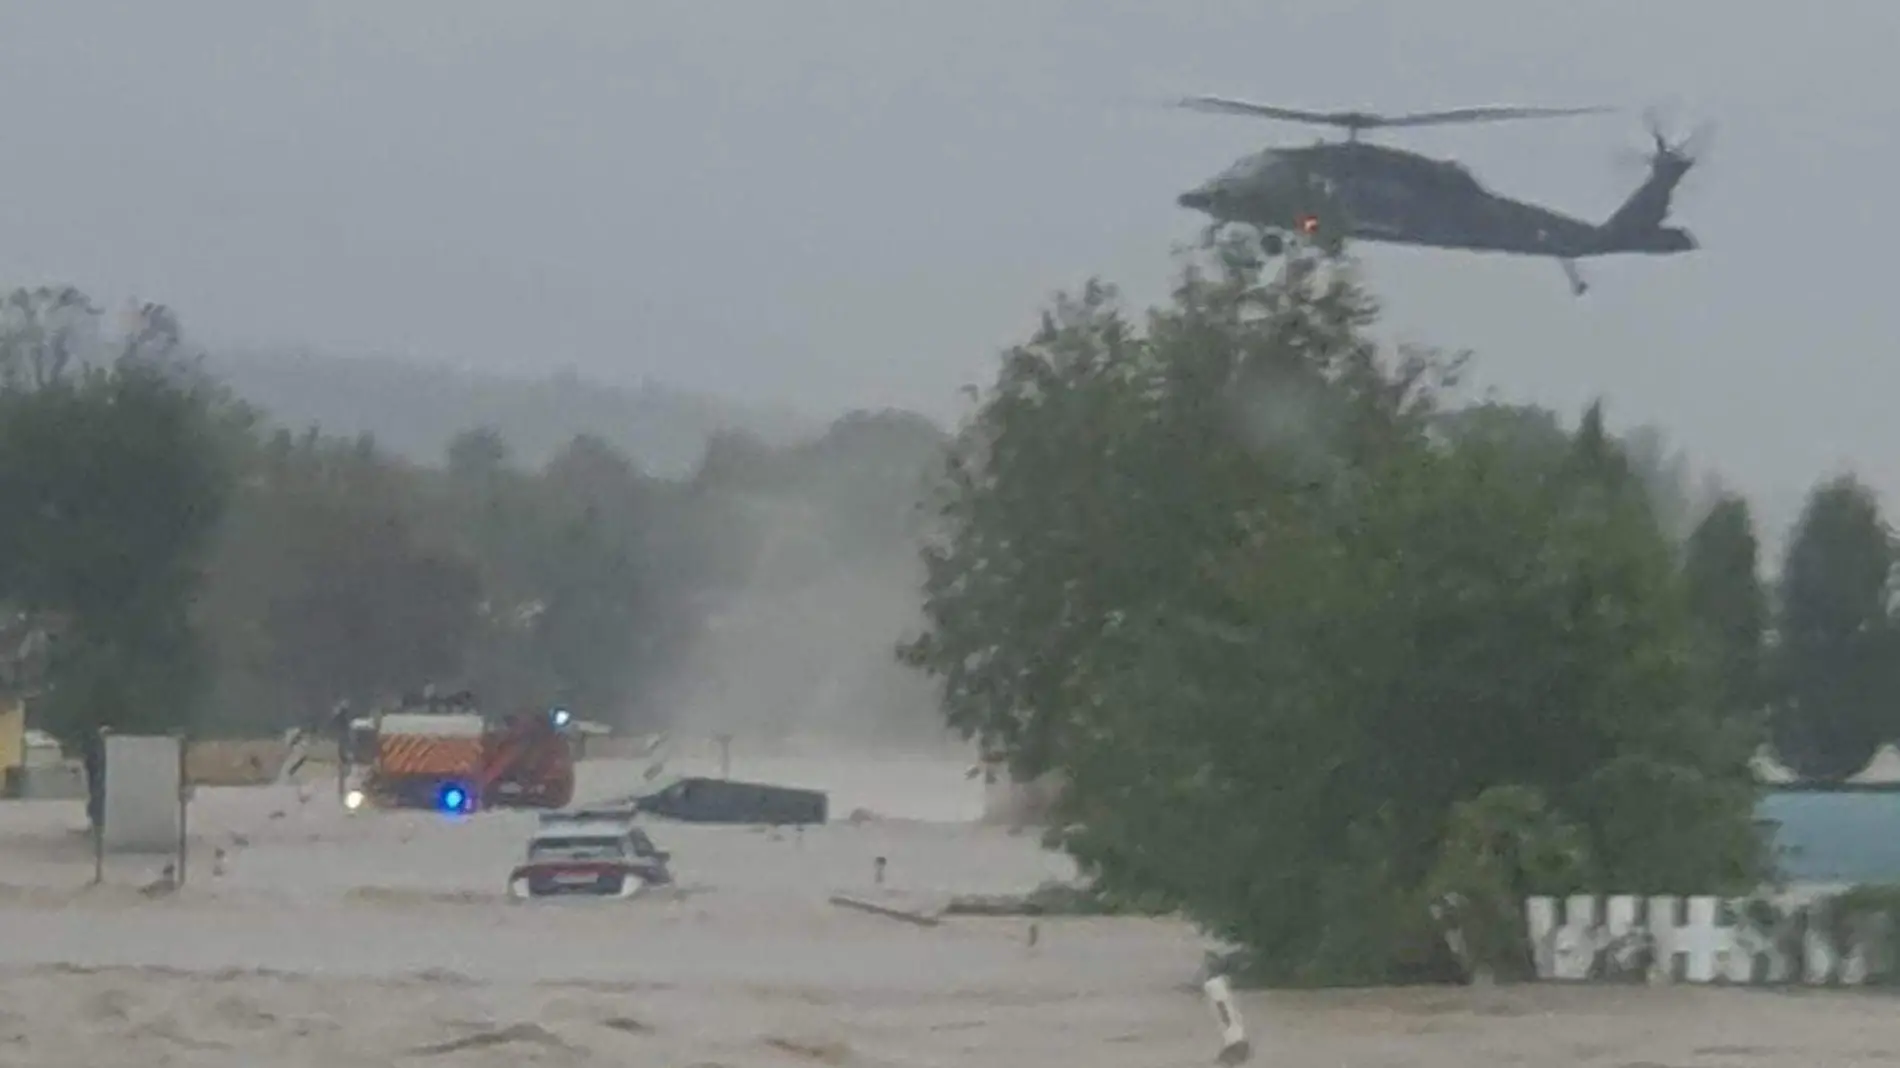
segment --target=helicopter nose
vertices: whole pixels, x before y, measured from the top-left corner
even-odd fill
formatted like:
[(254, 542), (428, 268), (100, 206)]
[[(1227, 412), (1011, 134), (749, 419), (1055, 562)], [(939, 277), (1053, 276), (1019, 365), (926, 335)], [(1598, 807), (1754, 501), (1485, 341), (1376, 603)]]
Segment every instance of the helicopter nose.
[(1180, 207), (1192, 210), (1206, 212), (1212, 209), (1214, 202), (1214, 197), (1211, 191), (1206, 187), (1201, 187), (1181, 194), (1177, 198), (1177, 203)]

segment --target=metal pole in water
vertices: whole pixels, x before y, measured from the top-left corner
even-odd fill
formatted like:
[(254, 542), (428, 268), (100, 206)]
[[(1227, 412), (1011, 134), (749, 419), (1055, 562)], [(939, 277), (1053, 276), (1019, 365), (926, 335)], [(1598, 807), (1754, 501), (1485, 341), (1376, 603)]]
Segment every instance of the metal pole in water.
[(173, 734), (177, 741), (178, 783), (178, 830), (176, 872), (176, 885), (182, 887), (186, 879), (188, 844), (188, 812), (191, 789), (188, 773), (188, 736), (181, 731)]
[[(95, 869), (93, 879), (94, 886), (103, 883), (105, 846), (103, 833), (105, 818), (103, 779), (105, 766), (106, 737), (110, 728), (100, 727), (95, 733), (93, 743), (96, 747), (96, 759), (87, 762), (87, 784), (88, 812), (97, 816), (92, 823)], [(95, 808), (92, 799), (95, 792), (99, 797), (99, 803)]]
[(1227, 1066), (1238, 1065), (1250, 1059), (1251, 1049), (1237, 1008), (1234, 1004), (1228, 982), (1224, 976), (1214, 976), (1203, 985), (1221, 1031), (1222, 1047), (1217, 1057), (1217, 1063)]
[(730, 744), (733, 737), (729, 734), (719, 734), (716, 739), (720, 750), (720, 774), (722, 779), (730, 779)]
[(351, 720), (347, 702), (340, 702), (332, 716), (332, 725), (336, 740), (337, 792), (339, 802), (347, 804), (348, 786), (348, 777), (350, 769), (350, 757), (349, 744), (351, 737)]

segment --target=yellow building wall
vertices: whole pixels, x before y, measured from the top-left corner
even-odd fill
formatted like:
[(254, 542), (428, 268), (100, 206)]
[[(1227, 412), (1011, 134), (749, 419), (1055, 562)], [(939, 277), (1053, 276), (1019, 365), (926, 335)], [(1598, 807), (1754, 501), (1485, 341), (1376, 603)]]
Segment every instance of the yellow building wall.
[(0, 698), (0, 769), (22, 766), (24, 762), (24, 746), (25, 714), (23, 702), (16, 698)]

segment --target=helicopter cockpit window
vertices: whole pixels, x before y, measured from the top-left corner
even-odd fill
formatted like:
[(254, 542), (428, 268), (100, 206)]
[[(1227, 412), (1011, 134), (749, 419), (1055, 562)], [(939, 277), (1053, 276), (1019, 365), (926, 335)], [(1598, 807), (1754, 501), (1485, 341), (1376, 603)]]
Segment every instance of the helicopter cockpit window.
[(1475, 191), (1479, 189), (1479, 184), (1470, 171), (1462, 164), (1452, 161), (1434, 161), (1434, 178), (1443, 188)]
[(1267, 150), (1245, 158), (1237, 162), (1221, 175), (1219, 180), (1223, 183), (1254, 183), (1271, 180), (1287, 171), (1286, 163), (1275, 152)]

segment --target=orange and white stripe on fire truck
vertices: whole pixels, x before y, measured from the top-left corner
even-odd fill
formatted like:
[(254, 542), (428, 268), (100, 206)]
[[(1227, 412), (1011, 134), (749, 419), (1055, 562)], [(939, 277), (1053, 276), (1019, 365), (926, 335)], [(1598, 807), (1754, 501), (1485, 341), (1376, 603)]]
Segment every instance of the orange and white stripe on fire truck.
[(465, 775), (474, 772), (480, 765), (483, 753), (485, 725), (480, 715), (465, 714), (393, 713), (383, 716), (378, 726), (377, 770), (384, 775)]
[(459, 775), (472, 773), (480, 766), (483, 752), (482, 738), (413, 734), (393, 735), (385, 734), (379, 737), (377, 767), (385, 775)]

